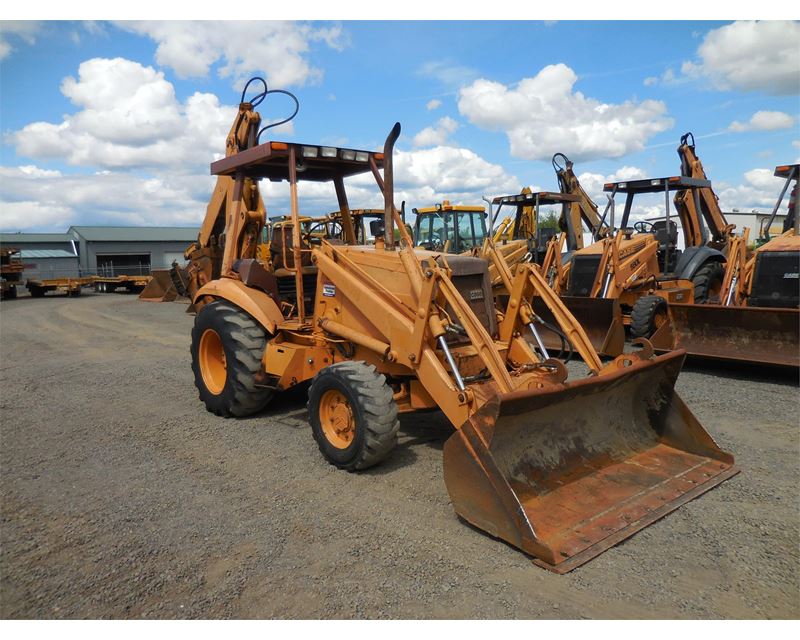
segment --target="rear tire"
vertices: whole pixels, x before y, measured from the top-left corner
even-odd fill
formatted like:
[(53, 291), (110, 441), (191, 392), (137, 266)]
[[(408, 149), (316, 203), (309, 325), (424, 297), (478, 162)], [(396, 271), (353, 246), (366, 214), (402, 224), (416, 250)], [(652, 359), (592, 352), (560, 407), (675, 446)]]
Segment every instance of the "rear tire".
[(630, 329), (632, 338), (650, 338), (656, 330), (668, 321), (668, 305), (666, 300), (660, 296), (652, 295), (640, 297), (636, 302), (632, 308)]
[(34, 286), (29, 289), (31, 297), (38, 298), (44, 297), (45, 293), (45, 289), (42, 288), (42, 287)]
[(6, 292), (2, 294), (2, 299), (13, 299), (17, 298), (17, 292), (16, 285), (10, 285)]
[(392, 391), (383, 375), (378, 373), (373, 365), (355, 361), (335, 364), (320, 371), (313, 380), (308, 395), (308, 410), (313, 436), (325, 458), (332, 464), (342, 469), (352, 471), (369, 468), (386, 458), (396, 445), (399, 426), (398, 411)]
[(725, 273), (724, 266), (719, 262), (713, 261), (704, 263), (696, 272), (692, 279), (694, 286), (694, 303), (698, 304), (707, 303), (720, 304), (719, 296)]
[(210, 412), (223, 417), (241, 417), (253, 414), (264, 408), (273, 395), (273, 391), (255, 386), (255, 376), (261, 369), (261, 362), (268, 339), (266, 331), (247, 314), (237, 307), (225, 301), (206, 304), (196, 316), (192, 332), (191, 353), (193, 371), (200, 398)]

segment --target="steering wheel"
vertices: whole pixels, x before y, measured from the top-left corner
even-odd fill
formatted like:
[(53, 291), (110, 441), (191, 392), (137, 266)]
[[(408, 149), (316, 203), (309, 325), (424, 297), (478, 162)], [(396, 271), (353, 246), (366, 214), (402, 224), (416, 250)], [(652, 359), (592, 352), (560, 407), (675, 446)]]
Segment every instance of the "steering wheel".
[(654, 229), (654, 225), (652, 223), (642, 220), (635, 223), (633, 227), (636, 232), (641, 233), (652, 233)]
[(313, 245), (321, 245), (321, 238), (313, 235), (317, 230), (321, 228), (325, 228), (327, 224), (326, 222), (319, 222), (310, 226), (307, 232), (302, 233), (302, 239), (304, 243), (310, 246)]

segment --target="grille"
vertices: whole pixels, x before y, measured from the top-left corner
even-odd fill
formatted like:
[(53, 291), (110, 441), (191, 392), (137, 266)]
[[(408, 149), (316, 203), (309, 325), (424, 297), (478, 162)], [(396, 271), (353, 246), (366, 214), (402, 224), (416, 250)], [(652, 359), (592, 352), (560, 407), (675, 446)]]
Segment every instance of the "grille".
[(765, 251), (757, 255), (755, 268), (749, 301), (750, 306), (791, 308), (800, 306), (800, 280), (797, 276), (800, 272), (800, 253), (790, 251), (770, 252)]
[[(279, 299), (295, 305), (297, 304), (297, 299), (295, 281), (294, 275), (290, 276), (283, 276), (276, 278), (278, 290)], [(304, 301), (306, 314), (313, 313), (316, 290), (317, 274), (303, 274)]]
[(601, 257), (600, 255), (590, 255), (582, 256), (578, 255), (573, 257), (570, 272), (569, 295), (574, 296), (585, 297), (589, 296), (596, 277)]
[[(453, 276), (452, 281), (456, 288), (467, 303), (477, 318), (490, 335), (494, 336), (496, 332), (496, 323), (494, 315), (494, 305), (491, 290), (487, 290), (484, 285), (485, 276), (483, 272), (474, 274)], [(455, 343), (468, 342), (468, 338), (447, 332), (445, 340), (449, 343)], [(453, 310), (448, 308), (447, 310), (454, 322), (459, 322)]]

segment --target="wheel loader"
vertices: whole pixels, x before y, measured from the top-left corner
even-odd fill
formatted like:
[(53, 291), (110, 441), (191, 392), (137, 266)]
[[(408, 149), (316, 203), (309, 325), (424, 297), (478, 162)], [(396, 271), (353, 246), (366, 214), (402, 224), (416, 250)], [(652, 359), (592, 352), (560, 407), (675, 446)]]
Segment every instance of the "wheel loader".
[[(200, 398), (208, 410), (223, 417), (251, 415), (262, 410), (276, 394), (308, 382), (308, 412), (312, 435), (327, 462), (353, 472), (381, 463), (396, 445), (400, 412), (440, 409), (455, 429), (444, 445), (444, 481), (456, 513), (474, 526), (523, 550), (539, 565), (560, 573), (573, 569), (738, 472), (732, 456), (719, 448), (673, 389), (684, 357), (680, 350), (656, 356), (645, 340), (636, 351), (603, 365), (580, 328), (532, 265), (520, 265), (510, 277), (510, 300), (502, 312), (496, 309), (489, 282), (487, 259), (416, 249), (393, 202), (393, 149), (401, 128), (394, 125), (381, 152), (258, 139), (259, 116), (251, 104), (259, 97), (238, 107), (251, 124), (247, 145), (211, 164), (211, 174), (234, 181), (223, 211), (211, 211), (203, 226), (216, 230), (223, 253), (219, 277), (204, 284), (192, 297), (197, 310), (191, 340), (192, 369)], [(562, 327), (587, 348), (589, 376), (573, 380), (562, 362), (539, 357), (520, 335), (534, 315), (527, 301), (536, 289), (547, 297)], [(259, 179), (289, 182), (293, 258), (282, 273), (257, 259), (255, 245), (265, 221), (256, 199)], [(343, 238), (305, 247), (301, 240), (299, 188), (305, 183), (333, 182), (342, 219)], [(357, 244), (345, 188), (347, 178), (371, 173), (384, 204), (383, 233), (373, 245)]]
[[(785, 180), (772, 214), (761, 226), (757, 249), (748, 257), (748, 233), (728, 238), (726, 269), (713, 302), (704, 304), (671, 304), (666, 311), (669, 322), (663, 322), (650, 336), (657, 349), (685, 348), (690, 355), (726, 361), (739, 361), (798, 368), (800, 364), (800, 238), (796, 213), (796, 193), (800, 164), (777, 166), (774, 175)], [(770, 230), (788, 189), (793, 184), (783, 234), (770, 238)]]

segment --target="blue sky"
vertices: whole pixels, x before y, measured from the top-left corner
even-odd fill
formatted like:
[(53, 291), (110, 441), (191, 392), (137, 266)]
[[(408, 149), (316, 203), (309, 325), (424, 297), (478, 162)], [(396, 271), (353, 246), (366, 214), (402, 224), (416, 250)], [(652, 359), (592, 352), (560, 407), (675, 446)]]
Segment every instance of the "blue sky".
[[(800, 139), (800, 23), (739, 22), (405, 22), (204, 23), (97, 23), (59, 22), (3, 24), (0, 40), (0, 112), (3, 136), (0, 164), (0, 229), (61, 231), (71, 224), (199, 224), (213, 185), (207, 165), (224, 150), (224, 139), (245, 78), (264, 75), (272, 87), (292, 90), (301, 102), (300, 114), (279, 138), (361, 148), (378, 148), (395, 120), (403, 124), (397, 164), (399, 195), (413, 206), (427, 206), (443, 198), (461, 202), (479, 202), (481, 196), (518, 191), (524, 184), (554, 191), (556, 182), (549, 159), (556, 150), (571, 156), (583, 185), (599, 199), (604, 179), (672, 175), (680, 168), (675, 150), (682, 132), (694, 131), (698, 152), (725, 208), (769, 209), (781, 184), (770, 175), (775, 165), (798, 161)], [(319, 187), (300, 200), (306, 213), (323, 213), (333, 208), (332, 192)], [(368, 182), (354, 181), (351, 196), (354, 205), (380, 206), (380, 199)], [(269, 185), (264, 193), (270, 216), (286, 212), (285, 190)], [(290, 106), (278, 98), (260, 107), (264, 118), (279, 119)]]

